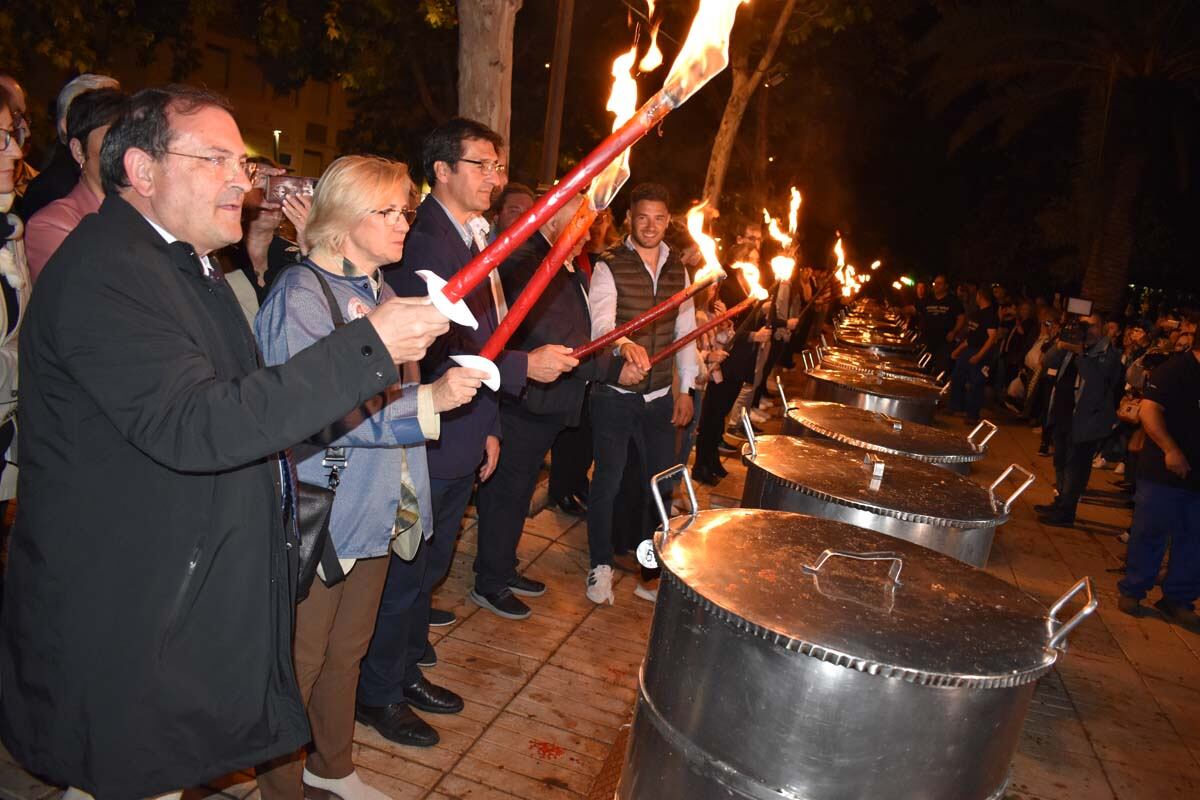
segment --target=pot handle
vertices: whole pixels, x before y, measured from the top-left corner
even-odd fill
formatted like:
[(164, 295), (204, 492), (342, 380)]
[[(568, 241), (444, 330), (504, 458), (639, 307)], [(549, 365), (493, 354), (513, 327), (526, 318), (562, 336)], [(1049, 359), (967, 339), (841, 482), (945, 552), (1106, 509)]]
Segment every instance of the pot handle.
[(952, 384), (949, 381), (942, 385), (939, 390), (938, 393), (939, 398), (944, 397), (950, 389)]
[(919, 367), (923, 368), (932, 360), (932, 355), (930, 351), (926, 351), (920, 358), (917, 363)]
[(658, 490), (658, 485), (662, 482), (681, 474), (690, 506), (689, 517), (689, 523), (695, 520), (698, 513), (698, 505), (693, 484), (688, 468), (683, 464), (679, 464), (655, 475), (651, 480), (650, 489), (662, 522), (662, 529), (665, 533), (670, 531), (670, 518), (662, 498), (662, 494)]
[[(973, 430), (967, 435), (967, 440), (971, 445), (982, 448), (998, 431), (998, 427), (988, 420), (981, 420)], [(981, 441), (976, 442), (973, 437), (984, 427), (991, 428)]]
[(1052, 622), (1058, 622), (1057, 615), (1068, 602), (1082, 590), (1086, 590), (1086, 604), (1053, 634), (1047, 646), (1052, 649), (1063, 649), (1065, 645), (1065, 639), (1073, 630), (1095, 611), (1099, 603), (1098, 599), (1094, 595), (1091, 577), (1085, 576), (1073, 585), (1050, 609), (1049, 617)]
[(938, 373), (934, 378), (934, 383), (941, 383), (945, 377), (948, 384), (949, 380), (946, 376), (946, 372), (943, 370)]
[(819, 362), (819, 356), (808, 349), (801, 352), (803, 368), (806, 373), (812, 370)]
[(741, 413), (743, 427), (745, 431), (750, 449), (750, 454), (752, 458), (757, 456), (756, 438), (751, 421), (748, 414), (747, 408), (744, 406)]
[(790, 409), (790, 405), (786, 396), (781, 378), (778, 374), (776, 377), (776, 382), (782, 406), (785, 414)]
[(1012, 503), (1034, 482), (1035, 476), (1027, 470), (1013, 463), (989, 486), (989, 491), (993, 493), (998, 486), (1015, 470), (1021, 473), (1025, 476), (1024, 480), (1017, 488), (1003, 503), (1005, 512), (1009, 511)]
[(815, 564), (801, 566), (804, 571), (811, 574), (817, 574), (831, 557), (840, 557), (863, 561), (890, 561), (889, 578), (896, 586), (902, 584), (899, 578), (903, 565), (902, 557), (893, 551), (855, 552), (829, 549), (825, 549)]

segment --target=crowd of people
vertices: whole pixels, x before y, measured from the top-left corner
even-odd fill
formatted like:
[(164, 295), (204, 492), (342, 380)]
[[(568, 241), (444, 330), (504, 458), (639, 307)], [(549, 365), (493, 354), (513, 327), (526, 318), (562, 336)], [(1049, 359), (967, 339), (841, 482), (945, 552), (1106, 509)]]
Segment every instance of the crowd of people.
[[(112, 77), (83, 74), (59, 95), (57, 148), (40, 174), (24, 158), (32, 124), (20, 84), (10, 75), (0, 80), (0, 194), (6, 203), (4, 384), (12, 390), (5, 430), (4, 499), (19, 498), (9, 542), (0, 635), (0, 738), (22, 765), (82, 796), (154, 797), (253, 765), (264, 797), (379, 798), (356, 774), (350, 751), (356, 721), (401, 745), (432, 746), (440, 737), (422, 715), (462, 712), (463, 698), (425, 677), (438, 658), (428, 631), (456, 622), (455, 613), (433, 607), (433, 590), (447, 575), (471, 498), (480, 518), (471, 600), (508, 621), (527, 620), (547, 586), (518, 570), (517, 546), (545, 458), (550, 454), (552, 502), (587, 521), (590, 563), (584, 593), (592, 602), (614, 604), (614, 569), (637, 573), (636, 597), (654, 602), (658, 578), (632, 555), (653, 530), (650, 477), (689, 457), (698, 430), (697, 478), (715, 482), (735, 406), (756, 410), (774, 363), (789, 360), (800, 308), (820, 294), (812, 270), (801, 271), (776, 298), (655, 363), (655, 355), (751, 291), (743, 272), (584, 360), (571, 353), (689, 285), (703, 261), (662, 184), (632, 186), (624, 225), (604, 211), (499, 356), (500, 391), (481, 388), (486, 373), (456, 365), (454, 355), (479, 353), (584, 198), (570, 201), (464, 299), (478, 326), (451, 324), (429, 302), (421, 270), (449, 279), (536, 202), (535, 190), (507, 180), (506, 142), (481, 122), (454, 118), (427, 134), (419, 166), (431, 190), (421, 199), (405, 164), (374, 156), (340, 157), (319, 176), (312, 193), (269, 189), (286, 171), (268, 159), (248, 156), (232, 109), (221, 96), (179, 85), (126, 94)], [(760, 263), (761, 225), (739, 226), (729, 261)], [(669, 504), (674, 485), (658, 489)]]
[(1115, 314), (1073, 313), (1068, 297), (1012, 297), (1003, 286), (984, 287), (964, 282), (953, 293), (943, 275), (930, 284), (917, 283), (907, 310), (922, 331), (932, 354), (934, 371), (951, 376), (950, 412), (964, 415), (969, 424), (977, 422), (990, 391), (996, 405), (1035, 426), (1042, 436), (1038, 455), (1053, 458), (1056, 481), (1054, 501), (1034, 507), (1041, 523), (1052, 526), (1074, 528), (1079, 505), (1095, 469), (1113, 469), (1118, 497), (1129, 495), (1134, 509), (1132, 527), (1120, 536), (1128, 544), (1126, 574), (1119, 584), (1119, 608), (1136, 617), (1144, 612), (1141, 602), (1155, 584), (1169, 548), (1163, 595), (1154, 605), (1167, 619), (1200, 632), (1194, 605), (1200, 594), (1200, 475), (1194, 467), (1200, 456), (1200, 342), (1196, 335), (1200, 312), (1164, 301), (1156, 311), (1149, 296)]

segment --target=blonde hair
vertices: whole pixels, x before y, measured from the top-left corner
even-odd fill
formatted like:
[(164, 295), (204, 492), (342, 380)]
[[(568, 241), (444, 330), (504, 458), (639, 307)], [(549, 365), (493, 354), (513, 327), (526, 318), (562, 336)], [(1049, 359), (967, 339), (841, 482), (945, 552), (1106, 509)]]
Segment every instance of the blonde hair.
[[(390, 203), (400, 185), (408, 180), (411, 194), (411, 181), (407, 166), (403, 163), (376, 156), (345, 156), (335, 160), (321, 176), (316, 186), (304, 236), (308, 250), (324, 249), (333, 252), (340, 252), (350, 231), (369, 213)], [(407, 196), (403, 202), (409, 202), (412, 198)]]

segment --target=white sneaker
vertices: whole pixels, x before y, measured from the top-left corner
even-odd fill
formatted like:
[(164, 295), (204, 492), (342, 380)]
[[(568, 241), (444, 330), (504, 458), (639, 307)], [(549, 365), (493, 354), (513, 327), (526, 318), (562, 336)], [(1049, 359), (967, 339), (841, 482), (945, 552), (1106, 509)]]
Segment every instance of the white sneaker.
[(752, 422), (760, 425), (765, 423), (769, 420), (769, 416), (765, 413), (757, 409), (754, 409), (749, 412), (749, 416)]
[(761, 398), (758, 404), (758, 408), (764, 410), (768, 410), (774, 407), (775, 403), (773, 399), (763, 396), (765, 397)]
[(1125, 462), (1119, 462), (1114, 469), (1114, 474), (1116, 475), (1123, 476), (1125, 473)]
[(302, 777), (306, 800), (364, 800), (393, 800), (389, 796), (363, 782), (357, 771), (341, 779), (328, 779), (319, 777), (311, 773), (305, 766)]
[(588, 599), (597, 604), (602, 604), (606, 602), (612, 606), (615, 602), (612, 586), (613, 575), (611, 565), (601, 565), (592, 569), (588, 575), (586, 593)]
[(658, 582), (657, 580), (651, 585), (645, 584), (639, 581), (634, 590), (634, 595), (651, 603), (656, 603), (658, 591)]

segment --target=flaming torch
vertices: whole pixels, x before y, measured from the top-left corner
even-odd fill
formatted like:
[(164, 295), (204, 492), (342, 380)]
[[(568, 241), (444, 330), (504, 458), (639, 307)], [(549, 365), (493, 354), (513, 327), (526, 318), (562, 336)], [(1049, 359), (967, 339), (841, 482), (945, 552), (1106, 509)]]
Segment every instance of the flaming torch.
[(660, 363), (673, 355), (681, 349), (736, 316), (749, 309), (755, 304), (766, 300), (769, 295), (761, 286), (759, 269), (749, 262), (737, 262), (733, 267), (741, 269), (750, 286), (750, 292), (746, 299), (723, 312), (676, 340), (670, 345), (651, 356), (650, 361), (651, 366)]
[[(485, 383), (494, 390), (499, 389), (499, 372), (493, 362), (514, 334), (577, 245), (587, 234), (598, 213), (609, 205), (629, 177), (630, 150), (628, 148), (593, 179), (586, 198), (564, 228), (520, 295), (481, 350), (479, 356), (451, 356), (459, 364), (489, 372), (489, 378)], [(613, 86), (606, 108), (615, 114), (613, 129), (618, 130), (632, 117), (637, 107), (637, 85), (631, 74), (637, 51), (636, 46), (613, 62)]]
[(474, 327), (478, 325), (462, 300), (491, 272), (616, 158), (655, 127), (668, 113), (681, 105), (727, 66), (730, 33), (738, 7), (750, 0), (701, 0), (687, 37), (661, 90), (653, 96), (626, 122), (602, 142), (487, 248), (446, 282), (430, 271), (417, 271), (427, 282), (432, 303), (453, 322)]
[(801, 194), (797, 188), (793, 186), (790, 190), (791, 198), (789, 209), (789, 234), (795, 239), (798, 227), (798, 215), (802, 200)]
[(677, 308), (703, 290), (725, 278), (726, 274), (720, 267), (714, 240), (703, 232), (704, 210), (707, 205), (706, 200), (688, 211), (687, 224), (689, 232), (701, 251), (705, 266), (696, 274), (691, 285), (643, 313), (583, 346), (577, 348), (570, 354), (574, 357), (581, 359), (642, 328)]

